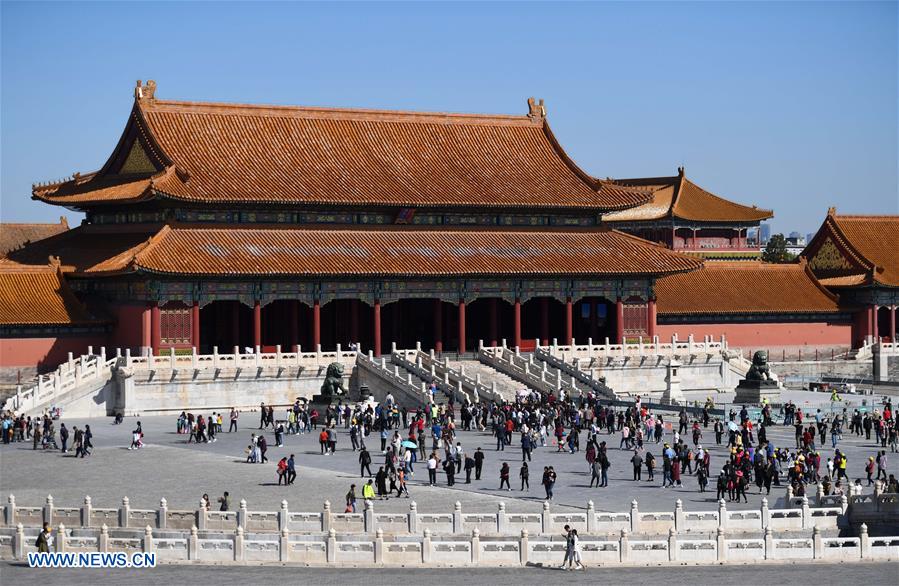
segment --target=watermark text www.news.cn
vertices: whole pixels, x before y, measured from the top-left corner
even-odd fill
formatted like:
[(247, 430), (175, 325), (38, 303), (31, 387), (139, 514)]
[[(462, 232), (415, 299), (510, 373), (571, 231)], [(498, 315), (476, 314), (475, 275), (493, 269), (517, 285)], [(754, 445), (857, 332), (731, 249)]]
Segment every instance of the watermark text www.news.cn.
[(151, 553), (138, 552), (131, 554), (123, 552), (68, 552), (64, 553), (56, 552), (29, 552), (27, 557), (29, 566), (35, 568), (156, 568), (156, 553)]

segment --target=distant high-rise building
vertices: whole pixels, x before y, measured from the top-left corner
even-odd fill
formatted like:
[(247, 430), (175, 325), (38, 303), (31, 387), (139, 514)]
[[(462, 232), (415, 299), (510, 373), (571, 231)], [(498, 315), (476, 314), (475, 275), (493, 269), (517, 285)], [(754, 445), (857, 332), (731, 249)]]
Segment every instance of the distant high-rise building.
[(812, 232), (814, 233), (807, 233), (806, 236), (806, 242), (807, 244), (810, 243), (816, 234), (816, 233)]
[(789, 234), (788, 238), (796, 240), (800, 239), (802, 237), (800, 233), (797, 231), (793, 231)]
[(760, 244), (766, 244), (770, 240), (771, 234), (771, 225), (765, 222), (760, 224), (759, 231), (760, 236), (759, 240)]

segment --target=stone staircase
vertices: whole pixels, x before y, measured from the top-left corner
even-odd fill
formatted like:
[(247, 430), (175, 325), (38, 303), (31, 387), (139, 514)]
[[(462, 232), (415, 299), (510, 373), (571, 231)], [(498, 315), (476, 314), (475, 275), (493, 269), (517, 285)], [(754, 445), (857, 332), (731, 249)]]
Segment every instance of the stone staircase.
[(488, 365), (484, 364), (477, 360), (460, 360), (449, 363), (453, 368), (460, 369), (464, 369), (465, 374), (473, 378), (480, 377), (480, 381), (487, 386), (492, 386), (494, 382), (496, 391), (504, 400), (512, 401), (515, 399), (517, 392), (527, 386), (502, 373)]

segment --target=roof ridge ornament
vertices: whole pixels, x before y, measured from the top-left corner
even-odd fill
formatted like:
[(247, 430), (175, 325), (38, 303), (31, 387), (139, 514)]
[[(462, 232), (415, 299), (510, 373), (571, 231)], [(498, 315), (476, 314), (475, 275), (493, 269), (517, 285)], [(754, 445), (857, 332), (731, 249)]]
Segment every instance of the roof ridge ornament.
[(680, 166), (677, 168), (678, 174), (678, 176), (683, 177), (685, 174), (685, 166)]
[(834, 206), (832, 206), (828, 208), (827, 216), (835, 216), (836, 214), (836, 207)]
[(532, 119), (546, 119), (546, 111), (543, 98), (537, 101), (534, 97), (529, 97), (527, 101), (529, 109), (528, 117)]
[(137, 80), (135, 89), (134, 90), (134, 95), (135, 99), (140, 100), (146, 99), (151, 100), (155, 99), (156, 82), (153, 80), (148, 80), (146, 84), (142, 84), (142, 80)]

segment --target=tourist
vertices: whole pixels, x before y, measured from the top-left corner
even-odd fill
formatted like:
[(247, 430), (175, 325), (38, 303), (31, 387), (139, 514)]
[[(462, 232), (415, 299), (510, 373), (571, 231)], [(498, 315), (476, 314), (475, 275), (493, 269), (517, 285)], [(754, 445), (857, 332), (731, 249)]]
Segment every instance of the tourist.
[[(69, 436), (69, 432), (66, 427), (65, 423), (61, 423), (60, 426), (61, 453), (67, 453), (67, 443)], [(4, 437), (5, 443), (9, 443), (8, 437), (4, 431)]]
[(92, 439), (92, 433), (90, 429), (90, 425), (85, 425), (82, 440), (81, 459), (86, 455), (91, 455), (91, 448), (93, 448)]
[(634, 454), (631, 460), (633, 468), (633, 480), (637, 481), (641, 480), (641, 473), (644, 461), (638, 450), (634, 449)]
[(275, 438), (277, 447), (283, 447), (283, 435), (285, 430), (284, 427), (283, 422), (278, 422), (275, 431)]
[(261, 430), (267, 426), (267, 411), (264, 401), (260, 405), (260, 425), (258, 429)]
[(287, 484), (289, 485), (294, 483), (296, 476), (296, 472), (295, 459), (294, 454), (290, 454), (289, 458), (287, 460)]
[(429, 486), (432, 486), (436, 485), (436, 473), (439, 461), (439, 459), (436, 452), (432, 452), (427, 461), (427, 465), (429, 480)]
[(522, 462), (519, 475), (521, 480), (521, 491), (529, 491), (529, 468), (527, 462)]
[(371, 457), (368, 451), (364, 447), (359, 454), (358, 461), (360, 465), (360, 477), (364, 477), (366, 473), (370, 478), (372, 475), (370, 468), (371, 461)]
[(237, 429), (237, 424), (239, 416), (239, 413), (233, 406), (230, 411), (230, 418), (229, 433), (233, 432), (237, 432), (238, 428)]
[(504, 485), (506, 486), (508, 491), (511, 491), (510, 482), (509, 484), (510, 474), (510, 468), (508, 463), (504, 462), (501, 467), (500, 474), (500, 485), (499, 490), (502, 490)]
[(323, 428), (319, 435), (319, 440), (321, 455), (329, 455), (330, 451), (328, 443), (328, 431)]
[(228, 491), (223, 492), (223, 496), (218, 499), (218, 503), (220, 504), (219, 511), (226, 512), (230, 510), (231, 499)]
[(35, 543), (38, 553), (49, 553), (52, 545), (52, 528), (48, 522), (44, 522), (40, 532)]
[(356, 503), (355, 484), (351, 484), (349, 491), (345, 495), (346, 504), (345, 513), (356, 513)]
[(287, 481), (286, 475), (287, 471), (287, 457), (283, 457), (278, 461), (277, 466), (278, 485), (280, 486), (283, 480), (286, 487)]
[(475, 479), (480, 481), (484, 458), (485, 457), (480, 447), (478, 447), (474, 455), (475, 465)]
[(369, 502), (375, 499), (375, 492), (373, 484), (373, 479), (369, 478), (367, 483), (363, 485), (362, 496), (364, 500)]
[(259, 463), (264, 463), (268, 461), (266, 454), (268, 448), (267, 441), (264, 436), (260, 435), (257, 440), (257, 444), (259, 452)]
[[(465, 461), (464, 468), (466, 473), (466, 477), (465, 484), (471, 484), (471, 476), (472, 472), (475, 467), (475, 462), (474, 458), (470, 456), (466, 456)], [(408, 455), (409, 451), (406, 452)]]

